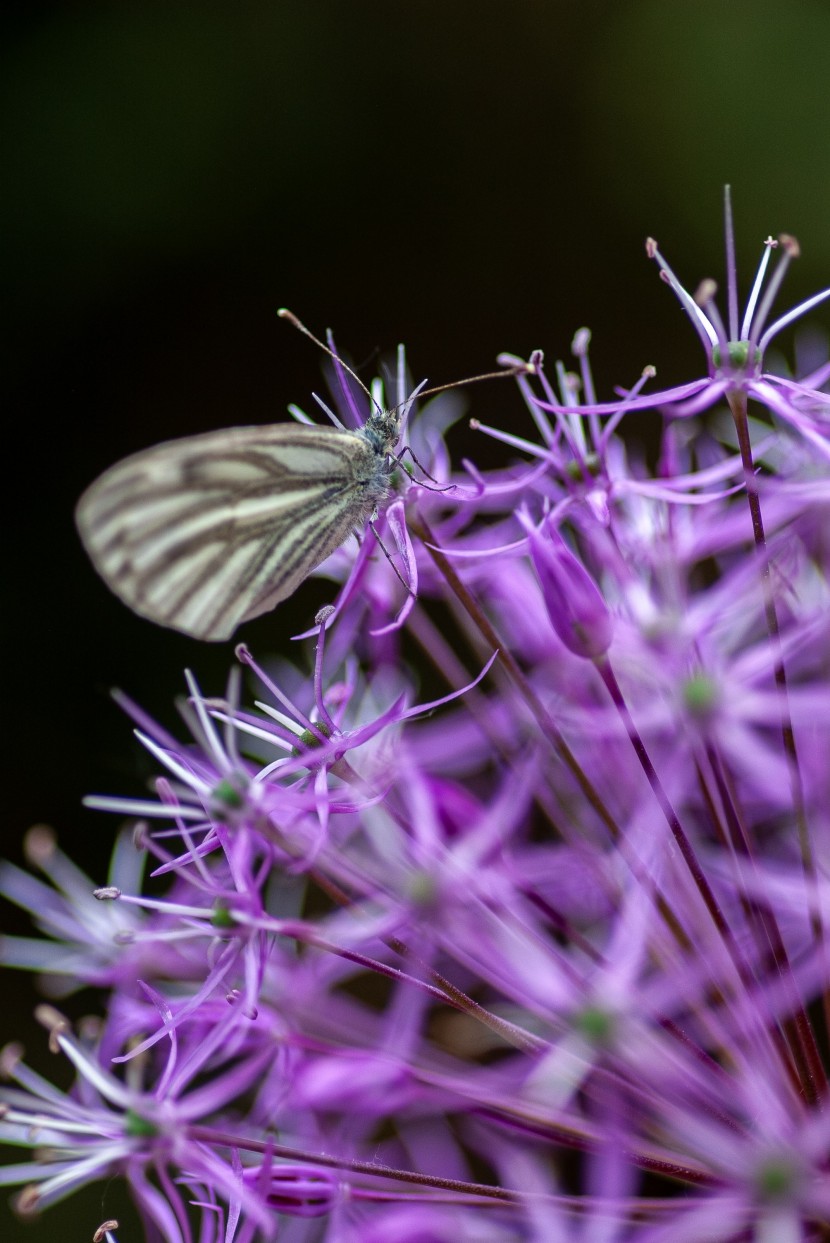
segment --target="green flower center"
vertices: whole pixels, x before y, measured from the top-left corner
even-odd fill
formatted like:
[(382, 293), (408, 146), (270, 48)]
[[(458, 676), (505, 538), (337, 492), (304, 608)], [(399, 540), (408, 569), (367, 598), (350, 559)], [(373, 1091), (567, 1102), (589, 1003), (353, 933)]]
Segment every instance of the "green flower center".
[(763, 1200), (778, 1202), (790, 1200), (796, 1192), (800, 1181), (800, 1171), (796, 1165), (788, 1156), (769, 1156), (760, 1164), (755, 1173), (755, 1184), (759, 1195)]
[(304, 730), (298, 737), (298, 746), (292, 749), (292, 754), (298, 756), (304, 752), (321, 746), (320, 736), (326, 739), (330, 739), (332, 735), (331, 729), (322, 721), (315, 722), (314, 731), (308, 730)]
[(575, 1027), (586, 1039), (591, 1045), (607, 1047), (611, 1044), (615, 1035), (617, 1024), (614, 1014), (598, 1006), (588, 1006), (576, 1017)]
[(683, 703), (689, 714), (696, 717), (703, 717), (709, 715), (716, 706), (719, 698), (717, 685), (707, 674), (699, 673), (689, 678), (683, 686), (682, 691)]
[(243, 807), (244, 801), (242, 794), (229, 778), (223, 778), (213, 789), (213, 798), (216, 804), (229, 810), (238, 810)]
[(134, 1138), (154, 1138), (159, 1134), (159, 1130), (155, 1124), (131, 1110), (128, 1110), (125, 1115), (125, 1131), (128, 1136)]
[[(746, 370), (750, 359), (750, 349), (753, 349), (752, 367), (759, 368), (762, 361), (761, 351), (756, 347), (750, 347), (750, 343), (744, 339), (739, 341), (730, 341), (727, 345), (727, 364), (730, 370), (741, 371)], [(720, 345), (715, 345), (712, 350), (712, 358), (715, 366), (719, 368), (723, 366), (723, 355)]]

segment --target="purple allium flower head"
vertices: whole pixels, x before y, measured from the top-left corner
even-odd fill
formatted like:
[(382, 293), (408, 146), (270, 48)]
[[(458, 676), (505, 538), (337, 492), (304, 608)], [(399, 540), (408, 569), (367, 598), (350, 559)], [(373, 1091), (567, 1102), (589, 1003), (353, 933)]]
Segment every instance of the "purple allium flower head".
[[(582, 406), (564, 396), (557, 401), (550, 393), (546, 400), (535, 399), (541, 412), (552, 412), (560, 418), (577, 412), (594, 421), (609, 415), (613, 422), (625, 414), (656, 407), (669, 410), (673, 417), (694, 417), (724, 398), (732, 404), (736, 397), (752, 398), (799, 433), (821, 456), (830, 457), (828, 422), (830, 395), (821, 391), (830, 378), (830, 369), (824, 364), (797, 382), (764, 370), (765, 355), (771, 342), (785, 328), (830, 298), (830, 288), (824, 289), (769, 323), (771, 309), (790, 263), (801, 254), (797, 241), (789, 234), (767, 239), (743, 317), (739, 322), (737, 273), (729, 186), (725, 192), (725, 208), (728, 315), (725, 323), (714, 300), (718, 285), (712, 280), (703, 280), (693, 295), (687, 291), (668, 264), (654, 239), (647, 239), (646, 254), (657, 262), (663, 279), (677, 296), (695, 328), (706, 352), (707, 376), (675, 388), (642, 395), (632, 390), (621, 402), (597, 404), (590, 389)], [(764, 288), (772, 252), (780, 251), (779, 263)]]
[[(203, 1126), (231, 1098), (246, 1090), (262, 1069), (264, 1054), (235, 1060), (222, 1050), (228, 1023), (220, 1024), (195, 1047), (179, 1049), (174, 1038), (164, 1071), (150, 1092), (117, 1077), (106, 1067), (106, 1034), (92, 1046), (74, 1037), (62, 1016), (48, 1007), (41, 1007), (40, 1019), (49, 1028), (52, 1045), (69, 1059), (79, 1077), (78, 1093), (65, 1095), (52, 1088), (21, 1061), (18, 1051), (7, 1049), (3, 1062), (4, 1076), (19, 1085), (6, 1091), (0, 1134), (5, 1141), (36, 1146), (45, 1154), (39, 1162), (6, 1168), (4, 1181), (29, 1183), (21, 1196), (21, 1210), (33, 1213), (62, 1198), (85, 1183), (120, 1173), (127, 1179), (143, 1216), (171, 1243), (183, 1243), (188, 1236), (182, 1202), (169, 1171), (173, 1170), (209, 1184), (232, 1205), (239, 1204), (262, 1226), (267, 1226), (268, 1214), (261, 1201), (242, 1184), (229, 1165), (195, 1137), (192, 1128), (197, 1123)], [(165, 1192), (161, 1194), (147, 1179), (150, 1170), (156, 1173)], [(208, 1072), (214, 1077), (195, 1086), (193, 1082)]]
[[(158, 774), (148, 794), (90, 799), (91, 806), (136, 818), (135, 843), (154, 863), (150, 892), (122, 836), (106, 883), (94, 890), (41, 829), (29, 836), (29, 858), (51, 884), (10, 866), (0, 870), (1, 893), (33, 914), (41, 938), (3, 942), (3, 962), (41, 972), (54, 992), (94, 985), (101, 1017), (71, 1026), (51, 1010), (40, 1013), (77, 1078), (64, 1092), (6, 1050), (0, 1138), (34, 1153), (0, 1180), (29, 1185), (21, 1205), (33, 1211), (90, 1182), (121, 1177), (132, 1192), (150, 1243), (248, 1243), (275, 1238), (301, 1243), (819, 1243), (830, 1236), (830, 1094), (828, 1087), (830, 964), (830, 565), (827, 365), (813, 360), (801, 381), (763, 369), (775, 332), (828, 296), (828, 290), (770, 325), (771, 302), (795, 249), (790, 241), (765, 293), (766, 259), (740, 324), (730, 219), (727, 208), (728, 312), (723, 326), (708, 285), (690, 299), (656, 248), (651, 251), (705, 341), (708, 375), (691, 385), (647, 396), (652, 368), (612, 403), (597, 403), (584, 329), (574, 339), (576, 374), (533, 353), (517, 384), (532, 434), (506, 416), (484, 429), (501, 447), (500, 465), (453, 464), (440, 436), (455, 411), (431, 402), (411, 425), (417, 459), (436, 481), (402, 488), (385, 514), (397, 578), (370, 538), (363, 542), (351, 580), (286, 660), (253, 656), (245, 646), (221, 695), (187, 675), (186, 742), (119, 695)], [(665, 415), (655, 463), (621, 437), (633, 413), (657, 405)], [(343, 369), (334, 379), (347, 426), (363, 418)], [(771, 427), (748, 413), (750, 399), (781, 417)], [(723, 398), (732, 417), (690, 418)], [(341, 551), (325, 571), (345, 581), (350, 558)], [(412, 391), (401, 361), (398, 394)]]

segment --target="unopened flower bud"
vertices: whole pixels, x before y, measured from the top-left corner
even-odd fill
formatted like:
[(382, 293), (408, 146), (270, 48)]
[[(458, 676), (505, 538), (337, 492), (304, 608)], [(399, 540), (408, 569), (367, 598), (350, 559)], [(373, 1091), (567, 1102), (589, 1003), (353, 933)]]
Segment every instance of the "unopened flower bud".
[(521, 518), (527, 533), (531, 556), (551, 623), (558, 636), (568, 649), (576, 655), (588, 659), (594, 659), (605, 654), (613, 636), (613, 618), (593, 579), (585, 568), (570, 551), (559, 533), (548, 523), (541, 534), (526, 518)]

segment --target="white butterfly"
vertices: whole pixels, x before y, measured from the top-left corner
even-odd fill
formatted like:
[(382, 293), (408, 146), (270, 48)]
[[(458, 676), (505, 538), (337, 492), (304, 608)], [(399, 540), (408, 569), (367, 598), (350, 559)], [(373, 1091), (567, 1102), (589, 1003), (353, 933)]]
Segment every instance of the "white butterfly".
[(78, 530), (94, 566), (110, 588), (136, 613), (202, 640), (227, 640), (241, 623), (267, 611), (292, 594), (307, 575), (374, 515), (389, 491), (402, 420), (401, 412), (378, 409), (360, 429), (285, 424), (232, 428), (167, 442), (137, 453), (107, 470), (83, 495), (75, 511)]
[(140, 452), (113, 466), (90, 486), (77, 504), (76, 521), (81, 538), (97, 571), (112, 590), (136, 613), (199, 639), (220, 641), (229, 638), (240, 624), (267, 611), (292, 594), (301, 582), (353, 533), (358, 534), (388, 495), (398, 460), (395, 451), (414, 399), (473, 381), (525, 373), (535, 367), (534, 361), (424, 391), (422, 384), (405, 398), (405, 370), (402, 347), (398, 359), (399, 406), (386, 411), (338, 355), (314, 336), (289, 310), (278, 312), (334, 359), (341, 384), (344, 370), (362, 387), (375, 409), (360, 428), (284, 424), (233, 428), (167, 442)]

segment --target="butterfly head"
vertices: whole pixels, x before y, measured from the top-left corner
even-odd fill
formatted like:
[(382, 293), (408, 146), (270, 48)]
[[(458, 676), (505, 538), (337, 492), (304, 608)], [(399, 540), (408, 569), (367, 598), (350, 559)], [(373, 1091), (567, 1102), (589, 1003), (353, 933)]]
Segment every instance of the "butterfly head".
[(400, 438), (402, 427), (402, 411), (398, 409), (386, 410), (378, 407), (368, 418), (362, 429), (363, 434), (378, 454), (386, 456), (392, 454)]

